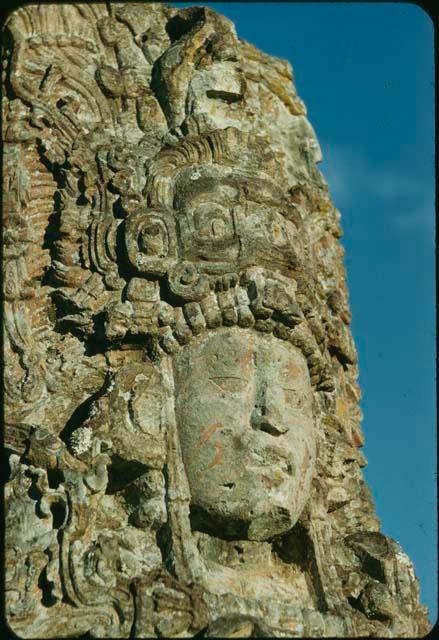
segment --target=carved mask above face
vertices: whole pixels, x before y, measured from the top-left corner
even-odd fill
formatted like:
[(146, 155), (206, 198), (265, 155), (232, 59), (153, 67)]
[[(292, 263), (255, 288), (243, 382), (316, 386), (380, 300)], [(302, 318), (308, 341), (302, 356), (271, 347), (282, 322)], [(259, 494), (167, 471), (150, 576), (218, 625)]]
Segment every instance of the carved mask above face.
[(239, 191), (238, 185), (229, 177), (224, 172), (218, 173), (219, 169), (212, 166), (196, 165), (185, 170), (177, 183), (177, 194), (175, 205), (183, 256), (189, 260), (208, 262), (211, 266), (223, 264), (235, 265), (240, 255), (240, 240), (237, 232)]
[(288, 530), (296, 523), (309, 496), (315, 456), (315, 442), (310, 380), (305, 359), (295, 347), (270, 335), (260, 334), (253, 331), (233, 328), (220, 330), (196, 339), (176, 357), (176, 411), (183, 458), (191, 492), (193, 526), (210, 530), (220, 536), (264, 540)]
[(201, 269), (206, 272), (224, 271), (238, 269), (251, 265), (274, 266), (287, 271), (298, 266), (302, 257), (302, 243), (294, 223), (285, 217), (283, 193), (268, 177), (256, 176), (250, 177), (237, 174), (228, 167), (200, 164), (185, 169), (177, 180), (175, 206), (183, 257), (188, 260), (200, 263)]

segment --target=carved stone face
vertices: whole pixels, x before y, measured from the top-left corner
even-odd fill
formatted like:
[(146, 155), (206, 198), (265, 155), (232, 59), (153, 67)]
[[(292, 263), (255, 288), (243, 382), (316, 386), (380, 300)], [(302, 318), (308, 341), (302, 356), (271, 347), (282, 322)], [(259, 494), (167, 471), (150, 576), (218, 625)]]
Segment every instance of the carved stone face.
[(177, 356), (175, 362), (176, 384), (176, 411), (183, 458), (191, 492), (193, 526), (210, 530), (218, 535), (264, 540), (289, 529), (297, 522), (309, 495), (315, 456), (315, 442), (309, 374), (304, 356), (293, 346), (272, 336), (242, 329), (225, 328), (196, 339)]

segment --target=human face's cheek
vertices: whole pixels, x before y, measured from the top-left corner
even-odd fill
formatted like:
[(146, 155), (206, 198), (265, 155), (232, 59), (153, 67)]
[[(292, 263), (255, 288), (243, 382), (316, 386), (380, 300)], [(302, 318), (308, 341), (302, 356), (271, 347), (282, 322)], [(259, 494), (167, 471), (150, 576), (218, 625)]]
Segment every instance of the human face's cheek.
[(244, 437), (250, 409), (242, 392), (245, 384), (235, 385), (235, 391), (228, 391), (226, 386), (208, 378), (204, 378), (201, 384), (187, 386), (185, 391), (177, 398), (177, 413), (179, 417), (179, 429), (183, 458), (192, 492), (194, 497), (198, 492), (199, 484), (202, 479), (205, 491), (211, 484), (220, 483), (225, 470), (233, 475), (241, 469), (244, 455)]

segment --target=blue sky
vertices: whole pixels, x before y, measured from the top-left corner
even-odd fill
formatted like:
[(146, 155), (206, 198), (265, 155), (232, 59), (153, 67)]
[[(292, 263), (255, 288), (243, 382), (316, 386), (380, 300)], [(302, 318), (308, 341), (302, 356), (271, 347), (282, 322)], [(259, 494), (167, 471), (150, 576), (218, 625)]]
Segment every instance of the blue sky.
[(239, 36), (268, 53), (291, 61), (299, 94), (308, 107), (308, 116), (316, 131), (325, 158), (319, 167), (328, 181), (333, 200), (341, 211), (353, 323), (352, 328), (359, 355), (366, 445), (364, 451), (369, 463), (364, 473), (374, 497), (383, 532), (397, 540), (412, 559), (421, 585), (421, 600), (429, 607), (432, 623), (437, 619), (437, 552), (435, 330), (434, 88), (433, 23), (417, 5), (398, 3), (312, 3), (288, 2), (210, 3), (178, 3), (179, 7), (208, 4), (234, 21)]

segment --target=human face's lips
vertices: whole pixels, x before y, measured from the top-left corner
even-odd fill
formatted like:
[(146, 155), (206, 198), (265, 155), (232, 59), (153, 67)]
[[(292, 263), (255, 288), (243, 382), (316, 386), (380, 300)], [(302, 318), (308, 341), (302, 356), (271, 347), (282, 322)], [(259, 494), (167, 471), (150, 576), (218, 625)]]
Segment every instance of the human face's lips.
[(265, 442), (262, 448), (259, 449), (260, 452), (253, 450), (251, 454), (251, 464), (246, 466), (246, 470), (256, 469), (259, 470), (272, 470), (276, 469), (285, 475), (285, 479), (293, 477), (295, 474), (295, 466), (292, 454), (288, 456), (288, 452), (283, 448), (270, 446), (270, 443)]

